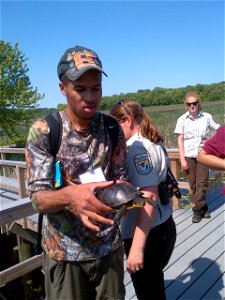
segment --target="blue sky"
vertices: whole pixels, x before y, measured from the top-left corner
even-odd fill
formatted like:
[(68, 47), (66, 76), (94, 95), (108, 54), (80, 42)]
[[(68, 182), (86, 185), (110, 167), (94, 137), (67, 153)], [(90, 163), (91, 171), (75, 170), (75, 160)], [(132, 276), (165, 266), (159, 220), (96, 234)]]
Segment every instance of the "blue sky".
[(98, 53), (108, 77), (103, 78), (103, 96), (131, 92), (135, 92), (140, 89), (152, 89), (156, 87), (175, 88), (199, 83), (206, 84), (224, 81), (224, 1), (21, 1), (1, 1), (1, 39), (8, 41), (14, 46), (17, 41), (19, 48), (28, 58), (29, 75), (32, 86), (45, 95), (44, 99), (39, 102), (40, 107), (56, 107), (60, 103), (65, 103), (66, 99), (59, 93), (56, 66), (61, 56), (67, 48), (77, 45), (85, 46), (94, 50)]

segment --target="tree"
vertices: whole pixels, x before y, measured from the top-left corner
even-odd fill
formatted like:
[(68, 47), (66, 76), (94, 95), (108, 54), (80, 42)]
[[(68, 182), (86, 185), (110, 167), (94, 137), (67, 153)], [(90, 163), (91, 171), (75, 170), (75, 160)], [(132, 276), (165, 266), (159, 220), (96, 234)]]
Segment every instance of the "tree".
[(32, 113), (38, 105), (37, 102), (45, 96), (37, 93), (37, 88), (33, 89), (29, 78), (27, 74), (29, 70), (25, 62), (29, 59), (19, 50), (18, 43), (16, 43), (14, 47), (8, 42), (0, 40), (0, 117), (1, 121), (0, 134), (1, 139), (5, 140), (17, 137), (25, 136), (27, 129), (30, 124), (33, 115)]
[(65, 104), (61, 104), (61, 103), (57, 105), (57, 110), (59, 110), (60, 111), (65, 109), (67, 105), (68, 104), (63, 103)]

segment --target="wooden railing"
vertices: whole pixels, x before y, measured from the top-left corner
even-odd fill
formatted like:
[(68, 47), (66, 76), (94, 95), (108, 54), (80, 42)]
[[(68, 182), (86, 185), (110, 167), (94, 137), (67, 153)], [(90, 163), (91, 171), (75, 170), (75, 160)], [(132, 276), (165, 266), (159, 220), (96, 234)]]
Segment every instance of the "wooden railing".
[[(15, 191), (19, 193), (20, 198), (27, 196), (27, 193), (25, 177), (25, 171), (26, 165), (24, 161), (16, 161), (6, 160), (6, 154), (12, 154), (23, 155), (24, 157), (25, 152), (25, 148), (0, 148), (1, 159), (0, 162), (0, 167), (2, 170), (3, 176), (0, 177), (0, 187)], [(170, 159), (171, 163), (171, 169), (175, 177), (179, 184), (179, 187), (182, 188), (189, 189), (189, 186), (186, 180), (180, 181), (180, 173), (179, 156), (178, 149), (167, 149), (168, 155)], [(173, 196), (172, 202), (173, 200), (173, 209), (179, 209), (181, 205), (180, 200)], [(10, 167), (15, 169), (14, 176), (12, 174), (14, 173), (9, 171)]]
[(0, 187), (2, 187), (6, 189), (18, 192), (20, 198), (26, 197), (27, 193), (25, 175), (26, 165), (27, 164), (23, 161), (22, 161), (0, 160), (0, 168), (1, 166), (3, 172), (3, 176), (0, 176)]
[[(1, 176), (0, 181), (0, 187), (4, 187), (4, 188), (13, 190), (18, 192), (21, 199), (27, 195), (25, 176), (25, 170), (26, 166), (24, 161), (12, 161), (6, 160), (6, 155), (10, 154), (14, 154), (24, 156), (25, 152), (25, 148), (0, 148), (0, 156), (1, 154), (0, 166), (2, 169), (3, 176)], [(171, 169), (175, 177), (179, 184), (179, 187), (182, 188), (189, 189), (189, 186), (187, 180), (180, 181), (180, 173), (179, 156), (178, 149), (167, 149), (168, 155), (170, 159), (171, 163)], [(181, 206), (180, 200), (175, 197), (173, 197), (172, 201), (174, 209), (179, 209)], [(14, 179), (9, 178), (9, 171), (8, 171), (10, 167), (15, 169), (15, 176), (13, 177), (17, 179), (17, 185)], [(191, 206), (193, 205), (191, 202)]]
[[(19, 199), (11, 203), (5, 207), (1, 206), (0, 213), (0, 223), (1, 227), (7, 225), (9, 229), (15, 225), (17, 224), (13, 222), (18, 220), (34, 214), (36, 213), (33, 207), (29, 198)], [(41, 253), (40, 255), (36, 255), (29, 257), (25, 260), (18, 263), (0, 272), (0, 288), (10, 282), (34, 270), (42, 265), (43, 256)], [(24, 233), (21, 235), (24, 236)], [(18, 234), (18, 229), (17, 232)]]
[[(18, 235), (29, 241), (34, 242), (37, 240), (25, 230), (30, 227), (26, 225), (27, 223), (26, 217), (37, 214), (33, 207), (27, 192), (25, 175), (26, 165), (25, 161), (23, 161), (25, 152), (25, 148), (0, 148), (0, 152), (1, 156), (0, 163), (1, 174), (0, 179), (0, 187), (5, 189), (17, 192), (19, 195), (19, 199), (15, 201), (10, 201), (7, 206), (0, 204), (0, 220), (1, 232), (7, 231)], [(1, 287), (14, 280), (34, 270), (42, 265), (43, 255), (35, 255), (24, 260), (0, 272), (0, 287)], [(13, 160), (7, 159), (9, 154), (16, 154), (17, 157), (21, 156), (21, 160)], [(37, 223), (32, 229), (36, 232)]]

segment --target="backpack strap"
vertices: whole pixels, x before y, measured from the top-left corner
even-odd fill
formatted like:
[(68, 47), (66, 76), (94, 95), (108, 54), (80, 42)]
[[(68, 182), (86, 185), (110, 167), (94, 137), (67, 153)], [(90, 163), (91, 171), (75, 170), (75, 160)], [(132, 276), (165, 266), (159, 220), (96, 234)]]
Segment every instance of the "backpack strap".
[[(53, 157), (55, 158), (59, 149), (61, 143), (62, 133), (62, 121), (59, 113), (58, 111), (49, 114), (44, 117), (48, 124), (48, 126), (50, 130), (50, 150)], [(37, 242), (35, 254), (41, 254), (42, 252), (41, 242), (42, 238), (42, 232), (43, 214), (39, 212), (38, 219), (38, 223)]]
[(105, 127), (107, 130), (109, 134), (112, 144), (112, 149), (114, 150), (117, 145), (118, 141), (119, 131), (119, 125), (117, 121), (112, 117), (108, 115), (104, 114), (103, 115), (103, 116)]
[(43, 215), (44, 214), (40, 213), (38, 215), (38, 225), (37, 238), (36, 245), (35, 254), (38, 255), (42, 253), (42, 248), (41, 244), (42, 236), (42, 227), (43, 219)]
[(50, 130), (50, 150), (53, 157), (56, 157), (57, 154), (61, 143), (62, 133), (62, 122), (61, 117), (58, 111), (49, 114), (44, 117), (44, 118), (47, 122)]

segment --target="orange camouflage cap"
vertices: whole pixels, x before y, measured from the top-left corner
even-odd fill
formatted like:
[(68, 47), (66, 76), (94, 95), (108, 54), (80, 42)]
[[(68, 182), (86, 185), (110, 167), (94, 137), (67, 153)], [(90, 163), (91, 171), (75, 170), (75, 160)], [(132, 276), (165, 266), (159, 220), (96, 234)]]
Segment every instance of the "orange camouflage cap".
[(83, 74), (87, 71), (93, 69), (94, 69), (102, 73), (106, 76), (108, 76), (107, 75), (102, 68), (102, 64), (101, 61), (98, 56), (94, 51), (84, 47), (80, 46), (75, 46), (75, 47), (67, 49), (61, 58), (58, 64), (57, 69), (57, 73), (59, 78), (64, 74), (72, 81), (76, 80)]

